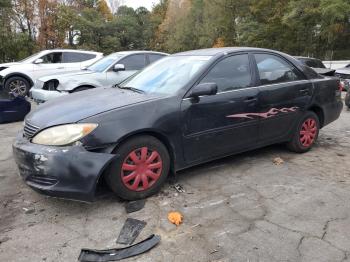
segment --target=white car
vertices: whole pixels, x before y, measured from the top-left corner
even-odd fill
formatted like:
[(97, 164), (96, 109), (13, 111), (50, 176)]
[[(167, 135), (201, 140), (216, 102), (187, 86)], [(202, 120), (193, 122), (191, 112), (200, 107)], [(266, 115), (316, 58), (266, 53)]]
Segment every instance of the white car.
[(19, 62), (0, 64), (0, 88), (3, 88), (7, 92), (11, 92), (16, 95), (25, 96), (38, 78), (47, 75), (49, 75), (77, 70), (92, 64), (103, 57), (102, 53), (87, 51), (64, 49), (56, 49), (52, 50), (46, 50), (35, 54)]
[(153, 62), (168, 55), (169, 54), (150, 51), (125, 51), (123, 52), (117, 52), (109, 55), (96, 62), (83, 70), (67, 74), (52, 75), (43, 77), (37, 80), (34, 87), (30, 91), (30, 95), (34, 100), (35, 102), (40, 103), (71, 93), (99, 87), (109, 87), (118, 84)]

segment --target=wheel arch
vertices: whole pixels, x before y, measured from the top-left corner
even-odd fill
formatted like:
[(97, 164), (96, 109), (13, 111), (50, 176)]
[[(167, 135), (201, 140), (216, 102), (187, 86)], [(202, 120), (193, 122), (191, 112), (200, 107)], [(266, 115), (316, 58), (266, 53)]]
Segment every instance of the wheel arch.
[(128, 140), (138, 136), (142, 136), (147, 135), (155, 137), (157, 139), (164, 144), (169, 154), (170, 160), (170, 170), (172, 171), (174, 170), (175, 160), (175, 151), (174, 147), (168, 138), (161, 132), (157, 130), (149, 129), (145, 129), (147, 130), (140, 130), (127, 135), (119, 139), (116, 146), (114, 147), (113, 151), (117, 149), (120, 145), (124, 143)]
[[(139, 130), (121, 137), (113, 147), (111, 151), (112, 153), (121, 145), (130, 139), (134, 138), (135, 137), (142, 136), (146, 135), (154, 137), (164, 144), (169, 154), (170, 160), (170, 176), (174, 174), (175, 172), (175, 162), (176, 158), (175, 149), (174, 147), (168, 138), (161, 132), (157, 130), (149, 129), (145, 129), (147, 130)], [(111, 163), (109, 163), (104, 169), (103, 171), (98, 178), (96, 183), (95, 190), (95, 195), (99, 188), (100, 188), (105, 186), (104, 177), (108, 171)]]
[(72, 92), (75, 92), (77, 89), (85, 87), (91, 89), (95, 88), (97, 87), (90, 84), (82, 84), (80, 85), (79, 85), (68, 92), (74, 93)]
[(320, 127), (321, 129), (324, 125), (324, 118), (325, 118), (323, 109), (319, 106), (317, 105), (313, 105), (309, 107), (308, 110), (313, 112), (317, 115), (319, 119)]
[(34, 83), (32, 79), (27, 75), (23, 73), (15, 72), (13, 73), (8, 74), (5, 78), (4, 84), (6, 85), (6, 81), (7, 82), (9, 78), (14, 77), (21, 77), (25, 79), (29, 82), (31, 88), (32, 87), (34, 86)]

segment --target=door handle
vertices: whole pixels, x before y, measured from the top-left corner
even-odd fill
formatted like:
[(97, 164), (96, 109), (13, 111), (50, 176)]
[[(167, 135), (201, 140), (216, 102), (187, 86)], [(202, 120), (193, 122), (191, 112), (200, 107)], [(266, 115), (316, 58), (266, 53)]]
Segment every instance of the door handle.
[(257, 97), (255, 96), (251, 96), (253, 97), (248, 97), (243, 101), (247, 102), (250, 102), (257, 101)]
[(310, 93), (309, 89), (301, 89), (298, 91), (302, 94), (308, 95)]
[(55, 69), (64, 69), (64, 67), (58, 67)]

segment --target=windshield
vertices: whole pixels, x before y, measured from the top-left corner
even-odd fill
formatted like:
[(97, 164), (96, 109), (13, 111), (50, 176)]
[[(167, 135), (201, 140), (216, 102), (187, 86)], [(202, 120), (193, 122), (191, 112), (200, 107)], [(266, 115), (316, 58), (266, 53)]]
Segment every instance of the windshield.
[(121, 58), (121, 57), (122, 56), (113, 54), (108, 56), (107, 56), (99, 60), (88, 67), (86, 68), (89, 70), (97, 72), (102, 72), (104, 71), (111, 66)]
[(36, 53), (24, 59), (19, 61), (19, 62), (23, 63), (21, 62), (31, 62), (31, 60), (34, 60), (32, 59), (36, 57), (40, 57), (40, 56), (43, 52), (42, 51), (37, 53)]
[(171, 56), (162, 59), (147, 67), (137, 75), (126, 82), (122, 83), (121, 87), (130, 87), (149, 93), (153, 93), (174, 94), (188, 83), (191, 79), (207, 62), (212, 57), (208, 56)]

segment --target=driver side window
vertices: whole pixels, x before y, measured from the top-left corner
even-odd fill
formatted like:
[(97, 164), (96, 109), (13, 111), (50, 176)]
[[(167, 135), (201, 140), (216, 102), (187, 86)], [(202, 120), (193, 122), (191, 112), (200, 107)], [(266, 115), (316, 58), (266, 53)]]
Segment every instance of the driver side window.
[(200, 83), (216, 83), (218, 87), (218, 92), (223, 92), (228, 91), (245, 88), (251, 86), (252, 79), (251, 74), (248, 54), (241, 54), (228, 57), (222, 60), (215, 65), (206, 76), (202, 79)]
[(61, 63), (62, 61), (62, 52), (53, 52), (55, 53), (51, 53), (46, 55), (40, 58), (43, 59), (43, 64), (50, 64)]

